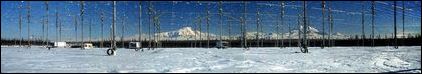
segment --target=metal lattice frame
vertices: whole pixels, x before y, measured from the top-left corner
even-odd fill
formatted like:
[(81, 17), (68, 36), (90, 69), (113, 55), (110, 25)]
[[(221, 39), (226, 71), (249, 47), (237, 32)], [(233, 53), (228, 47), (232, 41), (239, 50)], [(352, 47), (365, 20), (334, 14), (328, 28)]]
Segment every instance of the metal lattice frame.
[(365, 5), (364, 3), (366, 2), (362, 2), (362, 9), (361, 13), (362, 17), (361, 19), (362, 25), (361, 23), (362, 27), (361, 25), (362, 31), (362, 37), (361, 35), (362, 43), (361, 41), (363, 47), (364, 45), (365, 47), (365, 26), (364, 21), (365, 23), (364, 19), (365, 21), (364, 17), (365, 15), (364, 11), (365, 12), (364, 4)]
[[(19, 42), (19, 47), (22, 47), (22, 39), (23, 41), (22, 34), (22, 14), (23, 13), (19, 12), (19, 39), (20, 37)], [(22, 11), (22, 7), (23, 9), (22, 5), (23, 3), (19, 5), (18, 10)]]
[(30, 26), (29, 28), (30, 24), (30, 3), (28, 0), (27, 5), (27, 22), (28, 28), (27, 26), (28, 34), (28, 47), (31, 47), (31, 40), (32, 42), (31, 38), (32, 38), (30, 34)]
[(82, 46), (84, 42), (83, 34), (84, 35), (83, 33), (84, 27), (83, 28), (84, 24), (83, 26), (84, 22), (83, 23), (84, 19), (83, 21), (84, 15), (84, 10), (85, 12), (84, 7), (84, 2), (83, 1), (79, 2), (81, 3), (81, 7), (80, 11), (81, 11), (80, 15), (81, 19), (81, 49), (84, 49)]

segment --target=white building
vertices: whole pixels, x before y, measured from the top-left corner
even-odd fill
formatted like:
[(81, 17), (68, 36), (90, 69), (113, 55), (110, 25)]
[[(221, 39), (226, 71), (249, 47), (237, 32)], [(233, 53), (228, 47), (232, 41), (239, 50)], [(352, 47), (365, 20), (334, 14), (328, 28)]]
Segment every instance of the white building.
[(141, 43), (139, 42), (130, 42), (129, 44), (129, 48), (132, 49), (137, 49), (141, 48)]
[(83, 46), (84, 49), (89, 49), (93, 48), (93, 44), (91, 43), (84, 43)]
[(58, 47), (63, 48), (68, 47), (67, 43), (65, 42), (54, 42), (54, 47)]

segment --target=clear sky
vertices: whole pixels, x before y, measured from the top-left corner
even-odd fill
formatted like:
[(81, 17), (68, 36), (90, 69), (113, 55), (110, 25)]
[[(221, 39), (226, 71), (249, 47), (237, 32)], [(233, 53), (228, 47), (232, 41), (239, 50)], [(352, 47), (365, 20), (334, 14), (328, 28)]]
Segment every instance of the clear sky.
[[(211, 2), (209, 5), (207, 2), (187, 1), (180, 1), (176, 2), (170, 1), (161, 1), (157, 2), (152, 2), (153, 9), (160, 15), (159, 19), (162, 31), (170, 31), (179, 29), (186, 26), (195, 27), (199, 24), (193, 22), (200, 17), (205, 17), (207, 7), (209, 8), (211, 20), (210, 21), (210, 32), (214, 34), (219, 34), (219, 24), (221, 20), (218, 14), (218, 4)], [(29, 1), (31, 20), (30, 26), (27, 23), (27, 11), (28, 1), (1, 1), (1, 38), (19, 38), (19, 14), (23, 15), (22, 26), (22, 38), (28, 39), (27, 28), (30, 27), (30, 31), (34, 38), (40, 38), (42, 35), (42, 21), (47, 14), (45, 1)], [(366, 1), (362, 4), (362, 1), (329, 1), (327, 7), (333, 9), (334, 27), (333, 31), (348, 35), (361, 35), (361, 10), (365, 9), (365, 27), (366, 35), (370, 35), (371, 15), (370, 2)], [(78, 21), (78, 25), (82, 24), (79, 14), (81, 6), (79, 1), (53, 1), (48, 3), (48, 11), (49, 39), (56, 40), (55, 14), (57, 10), (59, 15), (59, 19), (62, 23), (62, 40), (75, 40), (75, 29), (74, 16)], [(247, 31), (252, 32), (256, 31), (256, 14), (257, 10), (261, 13), (260, 17), (264, 32), (274, 32), (275, 27), (280, 19), (280, 2), (276, 1), (250, 1), (247, 5)], [(101, 37), (101, 22), (99, 17), (101, 12), (105, 13), (104, 30), (104, 37), (109, 38), (112, 16), (112, 1), (89, 1), (85, 3), (85, 9), (83, 25), (84, 27), (84, 39), (88, 38), (88, 26), (92, 24), (92, 35), (93, 39)], [(126, 32), (124, 34), (126, 37), (136, 35), (138, 22), (139, 10), (138, 1), (117, 1), (117, 35), (120, 36), (122, 29), (122, 22), (124, 22)], [(393, 32), (393, 1), (377, 1), (375, 7), (375, 33), (383, 35), (388, 34), (390, 37)], [(239, 34), (239, 19), (243, 10), (243, 4), (232, 1), (222, 3), (223, 15), (223, 31), (224, 35), (228, 35), (228, 25), (231, 25), (233, 33)], [(405, 33), (420, 34), (421, 12), (420, 1), (405, 1), (405, 26)], [(289, 25), (293, 28), (297, 28), (297, 17), (302, 11), (302, 1), (298, 2), (294, 1), (286, 1), (284, 24), (282, 26), (282, 33), (287, 32), (287, 26)], [(307, 3), (307, 14), (310, 25), (322, 31), (322, 13), (320, 1), (311, 1)], [(148, 11), (149, 3), (145, 1), (142, 4), (142, 33), (147, 34), (148, 30), (149, 20)], [(397, 1), (398, 8), (397, 17), (398, 32), (402, 33), (402, 1)], [(205, 32), (205, 19), (201, 18), (202, 32)], [(80, 40), (81, 28), (79, 25), (77, 33)], [(20, 4), (25, 8), (19, 9)]]

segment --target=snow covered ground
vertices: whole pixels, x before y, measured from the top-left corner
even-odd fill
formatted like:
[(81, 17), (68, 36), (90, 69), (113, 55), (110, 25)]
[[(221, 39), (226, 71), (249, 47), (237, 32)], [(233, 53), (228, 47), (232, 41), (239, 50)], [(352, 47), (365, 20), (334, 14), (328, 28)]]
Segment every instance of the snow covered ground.
[(204, 48), (161, 48), (153, 50), (146, 50), (143, 52), (139, 51), (137, 52), (131, 49), (117, 49), (117, 56), (106, 56), (106, 48), (99, 48), (84, 50), (77, 48), (56, 48), (49, 50), (40, 47), (24, 48), (1, 46), (1, 71), (6, 73), (13, 72), (68, 72), (72, 73), (77, 72), (105, 72), (120, 73), (143, 72), (157, 72), (161, 73), (172, 72), (236, 72), (257, 72), (261, 73), (270, 72), (350, 72), (369, 72), (373, 73), (392, 72), (406, 72), (421, 73), (421, 46), (401, 47), (398, 49), (393, 49), (393, 47), (377, 47), (373, 48), (369, 47), (334, 47), (322, 49), (318, 47), (311, 47), (309, 51), (311, 53), (299, 53), (299, 49), (297, 47), (285, 48), (252, 48), (248, 51), (243, 50), (240, 48), (218, 49), (212, 48), (208, 49)]

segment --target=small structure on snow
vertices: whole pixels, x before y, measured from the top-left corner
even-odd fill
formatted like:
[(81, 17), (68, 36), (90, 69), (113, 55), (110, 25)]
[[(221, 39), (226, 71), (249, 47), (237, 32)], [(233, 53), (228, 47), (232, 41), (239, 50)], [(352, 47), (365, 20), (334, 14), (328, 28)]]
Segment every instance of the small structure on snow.
[(83, 46), (84, 49), (89, 49), (93, 48), (93, 44), (91, 43), (84, 43)]
[(54, 42), (54, 47), (58, 47), (62, 48), (69, 47), (66, 42)]
[(130, 42), (129, 45), (129, 49), (140, 49), (141, 47), (141, 43), (139, 42)]
[(225, 41), (219, 41), (217, 42), (216, 43), (216, 48), (220, 49), (223, 48), (224, 49), (228, 47), (229, 42)]

